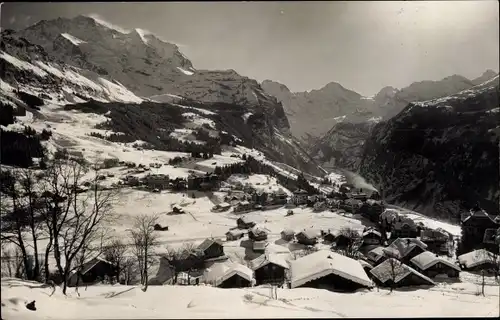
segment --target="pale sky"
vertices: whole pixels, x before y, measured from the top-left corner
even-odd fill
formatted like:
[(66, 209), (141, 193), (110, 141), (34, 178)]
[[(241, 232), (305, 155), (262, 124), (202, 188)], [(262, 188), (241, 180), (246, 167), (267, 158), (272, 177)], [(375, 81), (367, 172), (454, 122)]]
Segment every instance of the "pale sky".
[(493, 0), (480, 1), (330, 2), (245, 2), (116, 3), (5, 3), (2, 7), (2, 28), (23, 28), (40, 20), (61, 17), (73, 17), (79, 14), (95, 14), (104, 20), (127, 29), (138, 28), (149, 30), (161, 38), (179, 44), (182, 52), (191, 60), (197, 69), (233, 69), (241, 74), (260, 81), (267, 79), (278, 81), (286, 85), (293, 91), (303, 91), (320, 88), (332, 81), (365, 95), (371, 95), (388, 85), (400, 88), (420, 80), (438, 80), (450, 75), (459, 74), (469, 78), (479, 77), (486, 69), (499, 70), (499, 3)]

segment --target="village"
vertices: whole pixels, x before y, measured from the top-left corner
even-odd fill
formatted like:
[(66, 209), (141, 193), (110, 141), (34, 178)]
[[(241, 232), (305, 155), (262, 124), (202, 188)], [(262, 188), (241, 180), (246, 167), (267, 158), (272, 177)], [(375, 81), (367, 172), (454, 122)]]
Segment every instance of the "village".
[[(433, 286), (440, 282), (459, 281), (460, 273), (464, 271), (483, 275), (498, 275), (498, 239), (500, 228), (500, 216), (491, 216), (478, 206), (462, 216), (460, 238), (441, 228), (433, 228), (400, 214), (384, 202), (377, 191), (360, 189), (346, 182), (319, 181), (311, 182), (299, 175), (295, 180), (256, 160), (250, 155), (230, 155), (240, 161), (220, 166), (213, 165), (211, 170), (191, 170), (187, 178), (150, 173), (151, 168), (160, 168), (162, 164), (138, 165), (123, 162), (107, 164), (108, 168), (123, 166), (131, 170), (124, 178), (113, 183), (114, 187), (132, 187), (154, 193), (170, 192), (182, 194), (183, 199), (209, 198), (213, 206), (204, 210), (211, 213), (234, 217), (235, 224), (228, 228), (226, 234), (208, 237), (198, 245), (159, 255), (158, 272), (148, 281), (148, 285), (208, 285), (223, 288), (239, 288), (266, 285), (290, 289), (302, 287), (320, 288), (343, 292), (351, 292), (361, 288), (386, 287), (392, 289), (402, 287)], [(287, 212), (279, 218), (285, 220), (306, 210), (325, 217), (329, 214), (363, 221), (362, 230), (333, 225), (324, 229), (312, 228), (306, 225), (297, 225), (293, 228), (283, 228), (279, 234), (272, 233), (250, 216), (260, 212), (278, 212)], [(78, 275), (74, 273), (69, 285), (90, 285), (104, 280), (129, 284), (120, 275), (116, 265), (102, 258), (96, 258), (85, 263)], [(235, 260), (226, 251), (236, 247), (244, 248), (244, 257)], [(182, 205), (172, 205), (170, 215), (187, 215)], [(244, 183), (245, 179), (256, 175), (267, 176), (261, 183)], [(156, 224), (154, 232), (172, 232), (172, 226)], [(275, 187), (264, 188), (271, 177), (279, 182)], [(187, 163), (189, 159), (176, 159), (176, 164)], [(103, 181), (115, 177), (109, 174), (101, 176)]]

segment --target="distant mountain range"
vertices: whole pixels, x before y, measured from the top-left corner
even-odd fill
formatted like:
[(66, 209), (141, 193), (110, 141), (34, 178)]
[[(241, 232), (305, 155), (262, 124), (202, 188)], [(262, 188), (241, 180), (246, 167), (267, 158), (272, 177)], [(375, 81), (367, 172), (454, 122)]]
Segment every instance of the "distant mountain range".
[(268, 80), (263, 81), (262, 86), (267, 93), (274, 96), (282, 103), (291, 126), (291, 131), (293, 135), (310, 145), (323, 137), (336, 123), (343, 122), (358, 123), (370, 120), (371, 122), (389, 119), (397, 114), (411, 102), (428, 100), (450, 95), (469, 88), (488, 80), (497, 75), (493, 70), (487, 70), (484, 74), (476, 79), (470, 80), (462, 76), (456, 75), (450, 76), (438, 81), (424, 81), (416, 82), (407, 87), (400, 89), (389, 87), (382, 88), (374, 97), (365, 97), (334, 82), (328, 84), (322, 88), (306, 92), (292, 92), (284, 85), (274, 81)]

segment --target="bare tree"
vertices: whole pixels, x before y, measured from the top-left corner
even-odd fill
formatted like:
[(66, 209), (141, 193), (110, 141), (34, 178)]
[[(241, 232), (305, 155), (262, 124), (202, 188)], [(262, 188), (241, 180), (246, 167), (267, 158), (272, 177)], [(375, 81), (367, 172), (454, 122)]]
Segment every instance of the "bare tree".
[[(113, 217), (112, 210), (112, 205), (116, 195), (116, 190), (102, 190), (98, 185), (99, 166), (93, 166), (93, 180), (92, 189), (87, 192), (81, 192), (80, 188), (84, 176), (89, 169), (79, 161), (64, 159), (56, 159), (49, 166), (46, 177), (45, 192), (46, 209), (44, 216), (49, 235), (49, 244), (46, 249), (46, 258), (52, 249), (57, 268), (62, 277), (64, 295), (66, 292), (68, 279), (71, 271), (75, 270), (75, 259), (80, 255), (87, 252), (95, 252), (97, 248), (90, 245), (102, 238), (104, 232), (103, 228), (106, 222), (110, 222)], [(64, 266), (62, 261), (64, 257)]]
[(24, 268), (26, 272), (26, 276), (29, 280), (33, 280), (29, 271), (29, 267), (28, 254), (24, 237), (23, 236), (23, 231), (26, 224), (24, 211), (21, 202), (21, 196), (17, 179), (10, 171), (0, 171), (0, 196), (2, 199), (2, 205), (1, 209), (2, 221), (1, 240), (9, 242), (15, 245), (18, 249), (24, 264)]
[(400, 262), (396, 259), (392, 257), (391, 257), (386, 260), (387, 262), (388, 268), (388, 272), (390, 283), (390, 292), (392, 293), (396, 286), (396, 282), (397, 278), (400, 273), (402, 267), (401, 262)]
[(148, 272), (154, 256), (153, 248), (158, 245), (158, 236), (154, 229), (154, 225), (158, 223), (159, 215), (148, 215), (144, 214), (135, 218), (134, 228), (129, 231), (133, 246), (133, 251), (138, 263), (141, 276), (141, 284), (144, 286), (142, 290), (147, 291), (149, 277), (148, 276)]
[(111, 263), (116, 266), (117, 270), (118, 277), (120, 277), (124, 272), (127, 258), (125, 256), (127, 249), (126, 245), (119, 239), (113, 239), (109, 244), (105, 246), (103, 254), (104, 258)]

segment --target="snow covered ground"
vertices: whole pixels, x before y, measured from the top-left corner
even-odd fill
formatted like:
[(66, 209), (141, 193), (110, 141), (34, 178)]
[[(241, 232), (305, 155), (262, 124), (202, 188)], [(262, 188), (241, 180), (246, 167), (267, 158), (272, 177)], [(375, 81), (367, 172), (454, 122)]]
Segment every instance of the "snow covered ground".
[[(499, 297), (498, 286), (492, 285), (493, 279), (488, 278), (488, 284), (485, 288), (485, 296), (476, 294), (481, 290), (477, 284), (470, 282), (450, 284), (442, 284), (430, 289), (397, 290), (392, 293), (384, 289), (362, 290), (352, 294), (336, 293), (325, 290), (304, 288), (290, 289), (278, 289), (278, 300), (270, 299), (270, 288), (260, 287), (240, 289), (222, 289), (205, 286), (150, 286), (145, 293), (138, 286), (108, 285), (94, 286), (79, 289), (80, 298), (76, 293), (74, 288), (69, 288), (67, 298), (57, 289), (51, 297), (52, 288), (43, 288), (40, 284), (8, 278), (3, 278), (1, 282), (2, 319), (11, 320), (50, 319), (127, 319), (140, 318), (144, 319), (165, 318), (274, 318), (292, 317), (303, 318), (384, 317), (494, 317), (499, 315)], [(31, 311), (25, 308), (25, 303), (36, 301), (36, 311)], [(464, 277), (473, 277), (469, 273)]]

